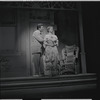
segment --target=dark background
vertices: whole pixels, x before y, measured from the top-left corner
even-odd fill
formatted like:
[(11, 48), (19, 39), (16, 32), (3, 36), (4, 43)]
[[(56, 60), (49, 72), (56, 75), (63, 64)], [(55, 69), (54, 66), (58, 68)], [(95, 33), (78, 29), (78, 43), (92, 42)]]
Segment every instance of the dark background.
[(100, 91), (99, 85), (100, 83), (99, 78), (100, 74), (98, 73), (100, 73), (99, 66), (99, 44), (100, 46), (99, 41), (100, 25), (100, 2), (81, 2), (82, 6), (82, 12), (83, 26), (84, 40), (85, 46), (86, 58), (87, 72), (90, 73), (95, 72), (97, 75), (97, 82), (98, 80), (97, 84), (98, 82), (97, 88), (97, 92), (95, 95), (94, 93), (96, 100), (99, 100), (100, 96), (99, 98), (99, 89)]
[(100, 9), (100, 2), (81, 2), (82, 6), (82, 11), (83, 27), (84, 38), (85, 48), (86, 56), (87, 72), (91, 73), (94, 72), (98, 73), (96, 72), (98, 72), (99, 65), (98, 67), (99, 62), (99, 58), (98, 60), (99, 54), (98, 50), (99, 48), (99, 40), (98, 42), (99, 38), (99, 34), (100, 30), (99, 32), (100, 26), (100, 15), (99, 17)]

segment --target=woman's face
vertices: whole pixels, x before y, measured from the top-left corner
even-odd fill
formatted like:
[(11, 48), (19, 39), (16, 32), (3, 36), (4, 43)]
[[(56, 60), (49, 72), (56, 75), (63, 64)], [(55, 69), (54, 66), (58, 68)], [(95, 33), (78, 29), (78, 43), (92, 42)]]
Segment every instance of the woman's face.
[(53, 27), (50, 27), (49, 32), (53, 33)]

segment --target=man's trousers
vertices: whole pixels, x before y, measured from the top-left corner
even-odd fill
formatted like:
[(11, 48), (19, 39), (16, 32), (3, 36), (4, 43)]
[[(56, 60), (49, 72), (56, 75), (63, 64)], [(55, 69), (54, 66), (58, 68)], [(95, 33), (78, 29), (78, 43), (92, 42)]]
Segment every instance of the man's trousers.
[(36, 53), (31, 56), (33, 56), (32, 59), (33, 57), (32, 62), (34, 64), (35, 70), (35, 75), (39, 75), (44, 74), (44, 70), (43, 61), (41, 54), (42, 53)]

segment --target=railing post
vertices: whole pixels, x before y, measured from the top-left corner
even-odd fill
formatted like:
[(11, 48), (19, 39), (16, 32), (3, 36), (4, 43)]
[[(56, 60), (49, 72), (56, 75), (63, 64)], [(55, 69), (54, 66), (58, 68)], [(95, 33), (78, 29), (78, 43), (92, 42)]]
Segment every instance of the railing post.
[(81, 61), (82, 73), (86, 73), (87, 72), (86, 69), (86, 58), (85, 53), (84, 42), (83, 29), (82, 17), (81, 4), (81, 3), (78, 4), (79, 18), (79, 34), (80, 40), (80, 44), (81, 54), (80, 52), (81, 57)]

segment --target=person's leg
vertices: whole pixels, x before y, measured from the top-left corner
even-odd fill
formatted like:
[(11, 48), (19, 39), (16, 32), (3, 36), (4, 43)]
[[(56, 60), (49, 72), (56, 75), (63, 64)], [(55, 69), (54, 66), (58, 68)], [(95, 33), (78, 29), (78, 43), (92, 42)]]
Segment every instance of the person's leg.
[(44, 65), (43, 60), (43, 56), (41, 56), (40, 59), (40, 74), (43, 75), (44, 75)]
[(39, 70), (40, 58), (40, 54), (33, 54), (33, 61), (35, 68), (35, 74), (38, 75), (39, 75)]
[(34, 55), (32, 53), (32, 62), (30, 70), (31, 74), (31, 76), (34, 76), (35, 72), (35, 70), (34, 59), (33, 60)]

